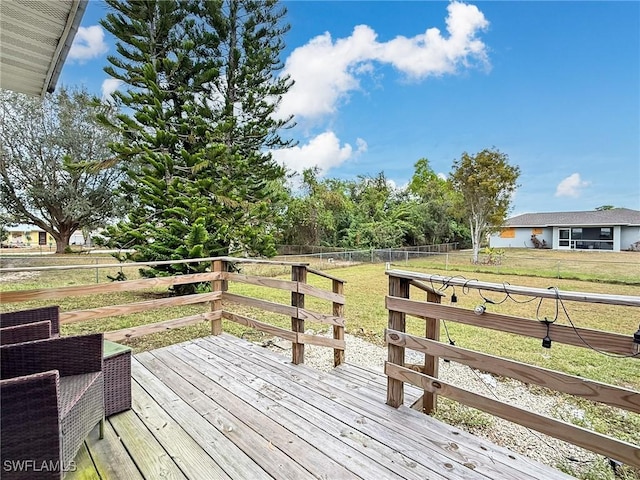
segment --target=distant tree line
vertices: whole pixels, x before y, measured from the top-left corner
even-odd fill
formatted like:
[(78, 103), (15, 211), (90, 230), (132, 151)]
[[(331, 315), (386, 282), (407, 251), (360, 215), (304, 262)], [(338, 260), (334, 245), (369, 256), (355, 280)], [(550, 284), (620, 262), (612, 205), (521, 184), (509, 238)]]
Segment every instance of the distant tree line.
[(415, 162), (413, 175), (407, 186), (402, 188), (394, 187), (381, 171), (375, 177), (359, 176), (357, 180), (318, 179), (318, 169), (307, 169), (302, 174), (302, 187), (298, 193), (290, 192), (281, 229), (282, 243), (289, 244), (365, 248), (386, 248), (456, 242), (462, 247), (473, 247), (473, 258), (477, 262), (478, 251), (487, 234), (499, 228), (507, 216), (519, 173), (519, 167), (510, 165), (508, 156), (496, 149), (485, 149), (473, 155), (465, 152), (453, 163), (451, 173), (446, 177), (436, 174), (425, 157)]
[(356, 248), (385, 248), (454, 242), (458, 242), (470, 246), (470, 234), (463, 215), (458, 207), (461, 201), (458, 193), (454, 191), (450, 182), (439, 177), (432, 170), (427, 159), (422, 158), (415, 165), (415, 172), (408, 186), (401, 188), (395, 187), (381, 171), (375, 176), (360, 176), (354, 180), (342, 180), (334, 178), (319, 178), (318, 169), (306, 169), (301, 176), (302, 186), (295, 192), (290, 192), (281, 229), (281, 243), (296, 245), (314, 245)]

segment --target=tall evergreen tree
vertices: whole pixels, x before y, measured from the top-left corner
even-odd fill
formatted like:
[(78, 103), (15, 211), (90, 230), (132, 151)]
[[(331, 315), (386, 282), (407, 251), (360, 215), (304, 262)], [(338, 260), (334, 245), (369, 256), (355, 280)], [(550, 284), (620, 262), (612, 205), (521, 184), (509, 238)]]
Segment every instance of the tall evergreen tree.
[[(109, 57), (107, 73), (124, 83), (114, 95), (115, 101), (126, 106), (116, 123), (125, 141), (113, 146), (127, 170), (128, 180), (121, 188), (132, 207), (126, 220), (110, 230), (110, 243), (136, 250), (129, 258), (139, 261), (166, 260), (230, 254), (275, 254), (274, 241), (269, 220), (271, 203), (274, 199), (272, 184), (283, 178), (284, 172), (263, 149), (287, 144), (277, 132), (289, 122), (275, 120), (272, 112), (291, 82), (275, 79), (281, 65), (276, 59), (283, 47), (280, 37), (286, 29), (278, 26), (283, 14), (273, 2), (207, 2), (198, 0), (178, 1), (128, 1), (106, 0), (111, 10), (101, 24), (118, 39), (116, 56)], [(203, 271), (207, 265), (192, 264), (140, 270), (146, 276)]]

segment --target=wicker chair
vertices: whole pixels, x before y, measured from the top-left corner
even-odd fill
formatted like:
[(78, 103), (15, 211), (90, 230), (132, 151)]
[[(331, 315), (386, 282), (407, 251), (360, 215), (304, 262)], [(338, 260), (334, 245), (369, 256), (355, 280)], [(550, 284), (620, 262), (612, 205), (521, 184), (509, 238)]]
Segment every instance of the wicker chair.
[(59, 336), (59, 306), (44, 307), (0, 314), (0, 345), (4, 345), (42, 339)]
[(100, 424), (101, 437), (104, 418), (104, 397), (102, 363), (103, 334), (88, 335), (47, 339), (10, 345), (0, 346), (0, 400), (2, 407), (0, 414), (0, 457), (2, 457), (1, 476), (4, 480), (23, 479), (62, 479), (65, 471), (73, 467), (73, 461), (84, 440), (96, 424)]

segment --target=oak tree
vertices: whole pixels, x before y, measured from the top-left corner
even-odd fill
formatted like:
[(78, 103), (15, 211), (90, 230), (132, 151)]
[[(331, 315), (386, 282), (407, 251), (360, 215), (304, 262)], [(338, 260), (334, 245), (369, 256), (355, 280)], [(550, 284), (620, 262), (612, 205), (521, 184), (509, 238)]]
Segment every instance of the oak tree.
[(56, 253), (64, 253), (74, 232), (84, 228), (90, 230), (104, 226), (116, 213), (118, 198), (114, 193), (121, 176), (116, 168), (107, 168), (96, 171), (90, 167), (92, 163), (105, 161), (112, 155), (107, 145), (118, 137), (97, 120), (97, 115), (110, 116), (110, 106), (98, 105), (86, 90), (68, 90), (62, 87), (58, 92), (41, 99), (7, 91), (0, 91), (0, 136), (2, 140), (2, 154), (0, 160), (0, 204), (10, 217), (12, 222), (32, 224), (49, 233), (56, 240)]

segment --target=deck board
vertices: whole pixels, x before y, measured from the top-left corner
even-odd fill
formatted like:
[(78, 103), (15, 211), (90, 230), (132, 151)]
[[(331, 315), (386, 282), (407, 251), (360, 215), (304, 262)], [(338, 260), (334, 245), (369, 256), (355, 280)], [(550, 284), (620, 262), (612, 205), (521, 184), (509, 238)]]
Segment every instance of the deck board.
[[(388, 455), (379, 461), (392, 462), (391, 468), (409, 478), (425, 478), (470, 479), (483, 478), (464, 466), (450, 462), (450, 458), (435, 455), (433, 451), (427, 455), (416, 450), (410, 441), (395, 431), (396, 425), (381, 425), (359, 407), (353, 396), (347, 394), (326, 383), (321, 383), (312, 377), (316, 375), (326, 381), (330, 381), (332, 377), (328, 374), (263, 357), (257, 352), (242, 348), (238, 343), (223, 341), (225, 349), (218, 349), (218, 355), (227, 357), (238, 365), (243, 365), (247, 371), (253, 371), (262, 378), (281, 388), (290, 395), (302, 400), (319, 411), (330, 412), (329, 418), (333, 418), (340, 426), (347, 425), (357, 433), (352, 437), (364, 444), (373, 442), (377, 445), (387, 446), (395, 455)], [(216, 344), (204, 340), (195, 342), (196, 345), (212, 350), (216, 348)], [(195, 346), (188, 346), (188, 350), (194, 350)], [(391, 408), (387, 407), (390, 414), (394, 413)]]
[[(220, 407), (207, 399), (203, 399), (206, 404), (198, 403), (203, 397), (192, 389), (188, 383), (179, 381), (181, 377), (176, 377), (172, 370), (161, 364), (151, 353), (139, 354), (132, 366), (132, 372), (138, 382), (144, 383), (146, 392), (156, 400), (174, 419), (180, 423), (188, 434), (198, 443), (199, 447), (206, 451), (218, 465), (223, 465), (230, 478), (254, 478), (258, 480), (271, 477), (255, 464), (252, 459), (241, 450), (233, 441), (223, 434), (221, 430), (225, 428), (222, 420), (212, 423), (208, 420)], [(154, 365), (168, 370), (160, 377), (156, 376), (147, 366)], [(228, 423), (226, 429), (233, 428)], [(184, 394), (186, 401), (180, 394)], [(165, 378), (167, 383), (162, 383)]]
[[(271, 400), (266, 406), (273, 418), (291, 428), (299, 436), (308, 436), (305, 430), (319, 437), (310, 436), (309, 441), (323, 445), (324, 450), (361, 478), (427, 478), (423, 475), (431, 475), (437, 478), (432, 472), (427, 470), (415, 472), (416, 468), (409, 469), (404, 465), (406, 458), (363, 435), (346, 423), (336, 421), (328, 412), (336, 406), (328, 401), (319, 408), (308, 403), (309, 397), (304, 401), (290, 394), (284, 386), (285, 379), (278, 377), (278, 385), (250, 373), (256, 366), (231, 355), (232, 363), (222, 363), (226, 374), (235, 368), (244, 373), (246, 381), (254, 387), (256, 395), (265, 396)], [(184, 350), (194, 354), (193, 360), (201, 359), (198, 363), (200, 369), (205, 361), (212, 359), (211, 352), (197, 345), (193, 345)], [(390, 468), (379, 464), (375, 459), (387, 457), (385, 462)], [(401, 458), (396, 461), (389, 457), (392, 453)], [(398, 469), (405, 474), (394, 473)], [(238, 368), (243, 364), (245, 369)], [(215, 360), (220, 363), (220, 357)]]
[[(211, 404), (214, 398), (220, 405), (216, 412), (208, 411), (204, 416), (211, 421), (219, 424), (222, 432), (230, 438), (246, 453), (274, 478), (290, 479), (307, 478), (317, 478), (307, 468), (317, 469), (322, 467), (322, 462), (331, 463), (331, 459), (323, 456), (317, 457), (318, 463), (314, 465), (302, 455), (306, 452), (313, 458), (316, 450), (312, 445), (304, 444), (280, 425), (241, 398), (219, 386), (209, 377), (199, 372), (197, 366), (191, 366), (172, 356), (170, 351), (157, 352), (163, 363), (171, 368), (179, 368), (185, 380), (196, 383), (203, 391), (193, 394), (195, 399), (202, 401), (201, 405)], [(212, 376), (227, 375), (222, 369), (211, 372)], [(158, 365), (157, 373), (164, 374), (162, 365)], [(300, 463), (290, 461), (290, 458), (300, 458)]]
[(140, 480), (144, 478), (138, 469), (133, 460), (118, 437), (109, 421), (105, 421), (104, 435), (104, 439), (99, 439), (99, 433), (97, 429), (93, 430), (86, 442), (86, 446), (92, 453), (92, 458), (94, 465), (94, 469), (98, 475), (96, 478), (115, 480)]
[(135, 410), (135, 414), (119, 415), (113, 417), (109, 420), (120, 440), (131, 456), (144, 478), (183, 479), (187, 478), (152, 432), (146, 426), (139, 416), (143, 413)]
[(172, 416), (173, 404), (166, 410), (155, 401), (157, 397), (150, 395), (144, 395), (142, 387), (135, 381), (132, 386), (132, 396), (134, 404), (133, 408), (139, 412), (138, 416), (149, 430), (153, 432), (155, 437), (187, 478), (209, 478), (213, 480), (231, 480), (221, 466), (217, 464), (189, 433), (185, 431), (179, 423)]
[[(225, 367), (224, 386), (232, 390), (260, 410), (268, 413), (270, 418), (277, 423), (286, 427), (290, 434), (296, 436), (305, 441), (307, 445), (323, 445), (323, 452), (320, 456), (315, 447), (298, 452), (298, 456), (311, 455), (312, 468), (317, 470), (319, 464), (323, 470), (315, 474), (325, 474), (329, 478), (361, 478), (351, 473), (345, 468), (340, 466), (349, 461), (356, 462), (369, 478), (382, 475), (382, 478), (398, 478), (388, 469), (376, 468), (369, 462), (360, 462), (357, 453), (342, 446), (316, 425), (319, 414), (306, 406), (303, 402), (291, 404), (293, 408), (286, 408), (286, 402), (278, 403), (278, 399), (283, 400), (283, 394), (257, 377), (249, 378), (244, 373), (235, 370), (231, 364), (218, 363)], [(211, 364), (204, 360), (198, 362), (198, 369), (204, 372), (212, 368)], [(199, 358), (196, 356), (190, 357), (183, 352), (182, 358), (188, 360)], [(246, 388), (246, 383), (250, 383), (253, 388)], [(201, 354), (208, 355), (204, 349)]]
[[(384, 395), (380, 397), (352, 384), (342, 382), (332, 374), (326, 374), (304, 366), (294, 366), (285, 362), (262, 357), (259, 346), (233, 340), (234, 352), (240, 358), (246, 359), (255, 358), (256, 362), (267, 363), (270, 371), (277, 371), (279, 380), (282, 386), (282, 376), (289, 377), (295, 381), (290, 391), (301, 396), (313, 404), (314, 400), (305, 393), (299, 393), (301, 385), (336, 397), (334, 402), (346, 407), (347, 415), (355, 413), (361, 416), (360, 431), (386, 442), (390, 446), (407, 451), (411, 460), (420, 463), (449, 478), (494, 478), (515, 479), (540, 478), (540, 465), (536, 464), (533, 470), (529, 468), (530, 462), (508, 450), (499, 448), (489, 442), (469, 445), (456, 439), (460, 437), (466, 438), (469, 434), (416, 412), (414, 416), (425, 419), (418, 428), (412, 428), (411, 422), (407, 422), (407, 416), (384, 404)], [(214, 344), (205, 339), (195, 342), (200, 345), (209, 344), (213, 348)], [(484, 476), (478, 477), (470, 474), (469, 469)], [(550, 473), (545, 478), (555, 478)], [(421, 445), (422, 449), (416, 449), (416, 444)], [(335, 405), (334, 412), (341, 411)], [(304, 371), (309, 379), (301, 375)], [(424, 452), (430, 452), (426, 459)], [(257, 363), (254, 368), (260, 368)]]
[[(97, 431), (93, 431), (78, 459), (78, 472), (70, 472), (64, 479), (103, 478), (268, 479), (422, 479), (476, 480), (501, 479), (567, 479), (572, 477), (403, 406), (396, 410), (384, 404), (386, 379), (381, 373), (346, 364), (326, 374), (304, 365), (292, 365), (287, 358), (244, 340), (224, 334), (191, 341), (136, 355), (132, 361), (133, 409), (107, 418), (104, 439), (97, 439)], [(410, 404), (422, 391), (407, 388), (406, 404)]]

